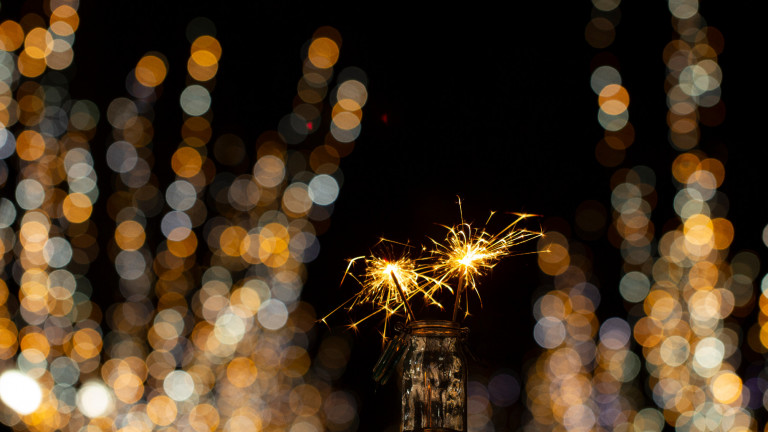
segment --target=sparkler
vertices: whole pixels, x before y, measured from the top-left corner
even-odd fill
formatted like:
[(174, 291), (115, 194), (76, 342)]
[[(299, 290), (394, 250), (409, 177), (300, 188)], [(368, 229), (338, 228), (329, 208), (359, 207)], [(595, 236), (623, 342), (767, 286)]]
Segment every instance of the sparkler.
[[(543, 235), (541, 231), (537, 232), (524, 229), (518, 229), (517, 224), (527, 218), (536, 215), (514, 213), (518, 218), (494, 235), (483, 229), (473, 228), (470, 223), (464, 222), (462, 214), (462, 223), (453, 227), (444, 226), (448, 231), (444, 243), (431, 240), (436, 247), (432, 252), (436, 260), (432, 272), (442, 282), (458, 276), (458, 282), (454, 304), (452, 320), (457, 321), (462, 295), (468, 300), (467, 289), (477, 291), (476, 277), (493, 268), (500, 259), (505, 256), (522, 254), (526, 253), (512, 253), (511, 249), (515, 246)], [(493, 211), (486, 222), (486, 226), (495, 213)], [(465, 316), (470, 313), (466, 309)]]
[(407, 310), (407, 316), (411, 321), (415, 321), (415, 316), (405, 294), (405, 293), (396, 276), (394, 268), (390, 272), (391, 277), (394, 284), (395, 285)]
[[(444, 226), (448, 231), (443, 243), (430, 239), (434, 246), (429, 257), (416, 259), (405, 257), (392, 259), (374, 255), (357, 257), (350, 260), (341, 283), (349, 274), (363, 287), (359, 292), (320, 320), (325, 322), (328, 317), (343, 307), (349, 311), (365, 304), (373, 306), (376, 310), (348, 326), (354, 328), (367, 319), (381, 312), (385, 313), (384, 339), (388, 318), (405, 308), (406, 321), (415, 321), (416, 317), (411, 306), (411, 299), (419, 295), (428, 304), (444, 309), (436, 297), (444, 287), (454, 294), (453, 321), (457, 321), (462, 295), (468, 303), (468, 291), (477, 291), (477, 277), (494, 267), (503, 256), (523, 254), (527, 252), (512, 253), (512, 247), (543, 235), (542, 231), (532, 231), (516, 227), (521, 221), (536, 215), (513, 213), (518, 217), (496, 234), (491, 234), (485, 229), (474, 228), (462, 218), (461, 224), (452, 227)], [(359, 278), (350, 271), (358, 260), (365, 260), (365, 273)], [(458, 283), (455, 291), (446, 281), (458, 277)], [(484, 226), (487, 226), (494, 213), (492, 211)], [(379, 243), (392, 241), (382, 239)], [(390, 256), (394, 253), (382, 253)]]
[[(375, 311), (351, 324), (350, 328), (356, 328), (360, 323), (377, 314), (385, 312), (385, 333), (388, 318), (405, 308), (407, 320), (415, 321), (415, 316), (409, 301), (416, 296), (423, 297), (427, 304), (434, 305), (442, 309), (443, 307), (434, 297), (434, 292), (444, 285), (427, 274), (431, 267), (420, 259), (413, 259), (404, 256), (399, 258), (384, 258), (380, 256), (373, 255), (351, 258), (343, 279), (348, 275), (355, 279), (362, 287), (358, 293), (320, 320), (324, 322), (332, 314), (342, 308), (351, 310), (366, 304), (373, 306)], [(352, 273), (352, 267), (358, 260), (365, 260), (365, 271), (360, 278)], [(383, 253), (380, 255), (394, 255), (391, 253)]]

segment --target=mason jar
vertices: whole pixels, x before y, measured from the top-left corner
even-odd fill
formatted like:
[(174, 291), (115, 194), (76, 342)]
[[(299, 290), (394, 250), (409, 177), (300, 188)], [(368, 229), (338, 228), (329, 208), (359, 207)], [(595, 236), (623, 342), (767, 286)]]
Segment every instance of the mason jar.
[(405, 335), (407, 349), (402, 360), (401, 399), (401, 432), (450, 432), (467, 431), (467, 364), (462, 345), (467, 334), (467, 329), (462, 329), (457, 322), (438, 320), (425, 320), (408, 323)]

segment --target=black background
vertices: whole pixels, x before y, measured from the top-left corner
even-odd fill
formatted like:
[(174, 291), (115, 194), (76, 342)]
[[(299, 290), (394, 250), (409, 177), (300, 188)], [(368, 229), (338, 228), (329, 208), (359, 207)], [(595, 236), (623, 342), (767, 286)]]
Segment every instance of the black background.
[[(69, 70), (72, 98), (93, 100), (102, 110), (101, 131), (92, 143), (94, 158), (101, 164), (100, 187), (106, 199), (111, 174), (103, 163), (109, 140), (104, 112), (112, 98), (127, 96), (124, 79), (144, 53), (157, 50), (167, 57), (170, 69), (156, 106), (154, 151), (159, 162), (177, 148), (182, 117), (177, 97), (184, 88), (189, 45), (184, 32), (190, 20), (201, 15), (214, 21), (223, 50), (213, 98), (214, 136), (234, 132), (244, 140), (253, 164), (256, 138), (264, 131), (275, 129), (281, 117), (290, 112), (301, 72), (302, 49), (318, 27), (328, 25), (338, 29), (343, 39), (337, 71), (353, 65), (367, 73), (369, 97), (356, 149), (340, 163), (344, 181), (328, 230), (320, 236), (321, 254), (310, 266), (303, 296), (321, 316), (355, 292), (353, 284), (338, 286), (349, 257), (366, 254), (380, 237), (422, 243), (443, 233), (436, 223), (453, 225), (459, 221), (457, 196), (462, 197), (465, 220), (482, 224), (490, 210), (541, 213), (544, 228), (573, 224), (574, 210), (584, 200), (596, 200), (610, 208), (610, 178), (616, 168), (601, 167), (593, 153), (603, 131), (597, 122), (597, 98), (588, 84), (597, 50), (585, 43), (584, 30), (593, 8), (589, 1), (474, 3), (456, 5), (378, 2), (277, 2), (109, 0), (80, 2), (81, 25), (76, 34), (74, 66)], [(729, 217), (737, 231), (732, 251), (751, 249), (765, 259), (765, 248), (760, 239), (766, 222), (765, 135), (760, 117), (765, 111), (764, 77), (755, 63), (763, 55), (755, 13), (709, 0), (700, 7), (701, 14), (724, 34), (725, 49), (719, 59), (724, 75), (725, 122), (716, 128), (703, 128), (702, 150), (726, 163), (726, 180), (721, 189), (731, 199)], [(616, 41), (608, 48), (630, 94), (630, 118), (637, 137), (620, 167), (647, 165), (656, 171), (658, 204), (652, 216), (658, 230), (674, 215), (671, 203), (676, 190), (670, 175), (671, 160), (678, 154), (667, 142), (664, 48), (675, 37), (665, 2), (623, 2)], [(469, 318), (472, 351), (481, 359), (474, 370), (487, 373), (506, 367), (522, 377), (525, 363), (539, 354), (532, 337), (533, 319), (531, 306), (538, 288), (552, 282), (538, 270), (535, 254), (503, 260), (481, 283), (484, 306), (471, 305), (476, 314)], [(377, 321), (370, 320), (357, 335), (349, 334), (353, 347), (351, 362), (341, 383), (359, 396), (360, 430), (381, 430), (398, 412), (393, 385), (375, 391), (368, 373), (380, 350)], [(592, 252), (595, 278), (603, 299), (597, 317), (627, 316), (616, 286), (621, 274), (621, 254), (604, 238), (586, 243)], [(18, 5), (3, 1), (0, 20), (40, 9), (36, 1)], [(94, 295), (103, 304), (119, 300), (119, 294), (108, 286)], [(170, 181), (173, 173), (158, 162), (157, 175)], [(343, 326), (348, 319), (342, 314), (331, 319), (332, 326)], [(99, 209), (104, 220), (101, 236), (109, 236), (109, 219)]]

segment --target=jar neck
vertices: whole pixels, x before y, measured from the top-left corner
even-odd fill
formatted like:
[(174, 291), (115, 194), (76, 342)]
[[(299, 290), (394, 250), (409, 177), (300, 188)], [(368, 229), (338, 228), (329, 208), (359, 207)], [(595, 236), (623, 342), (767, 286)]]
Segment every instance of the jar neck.
[(457, 322), (445, 320), (417, 320), (406, 324), (410, 332), (415, 335), (429, 335), (452, 336), (459, 336), (462, 330)]

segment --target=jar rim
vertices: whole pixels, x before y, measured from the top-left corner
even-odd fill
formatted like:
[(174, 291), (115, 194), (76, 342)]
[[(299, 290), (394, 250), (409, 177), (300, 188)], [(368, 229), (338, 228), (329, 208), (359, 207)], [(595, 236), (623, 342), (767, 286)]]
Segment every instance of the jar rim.
[(446, 320), (419, 320), (415, 321), (412, 321), (407, 324), (408, 328), (413, 330), (420, 329), (437, 329), (456, 330), (460, 330), (460, 325), (458, 322)]
[(439, 428), (434, 428), (426, 427), (428, 428), (419, 429), (415, 432), (458, 432), (453, 429)]

